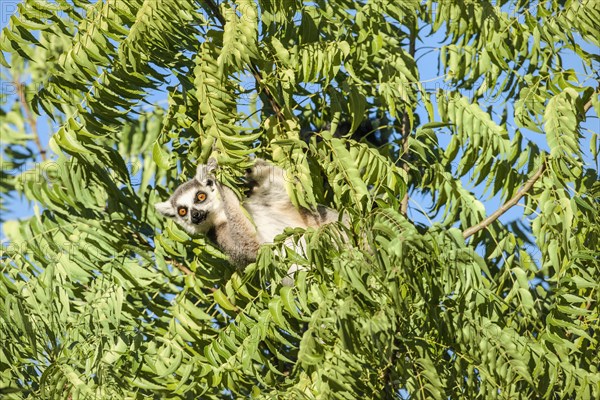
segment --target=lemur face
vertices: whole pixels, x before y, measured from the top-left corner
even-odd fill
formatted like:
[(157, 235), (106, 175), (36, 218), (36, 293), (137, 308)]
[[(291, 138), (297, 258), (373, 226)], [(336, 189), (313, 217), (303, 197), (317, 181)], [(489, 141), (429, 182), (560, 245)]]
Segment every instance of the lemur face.
[(165, 216), (172, 218), (187, 232), (192, 235), (204, 233), (208, 231), (214, 226), (222, 207), (221, 201), (219, 197), (214, 178), (199, 168), (198, 172), (195, 178), (179, 186), (171, 197), (166, 201), (155, 205), (156, 210)]

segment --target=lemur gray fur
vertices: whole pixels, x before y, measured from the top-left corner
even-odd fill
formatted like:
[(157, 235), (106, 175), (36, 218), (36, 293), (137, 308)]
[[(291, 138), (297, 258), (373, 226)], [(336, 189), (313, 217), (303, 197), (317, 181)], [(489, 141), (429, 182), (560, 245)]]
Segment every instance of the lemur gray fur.
[[(285, 187), (286, 174), (284, 170), (259, 159), (255, 163), (254, 167), (249, 170), (246, 177), (250, 187), (248, 197), (244, 199), (243, 207), (233, 190), (215, 180), (214, 172), (217, 166), (215, 160), (211, 159), (207, 165), (199, 165), (195, 178), (179, 186), (174, 193), (167, 201), (155, 204), (156, 210), (165, 216), (172, 218), (191, 235), (204, 234), (214, 241), (236, 266), (242, 267), (256, 260), (257, 253), (261, 244), (273, 242), (275, 236), (283, 232), (286, 227), (318, 227), (324, 224), (338, 220), (338, 212), (323, 206), (318, 206), (316, 212), (293, 206)], [(291, 273), (298, 268), (290, 268)]]

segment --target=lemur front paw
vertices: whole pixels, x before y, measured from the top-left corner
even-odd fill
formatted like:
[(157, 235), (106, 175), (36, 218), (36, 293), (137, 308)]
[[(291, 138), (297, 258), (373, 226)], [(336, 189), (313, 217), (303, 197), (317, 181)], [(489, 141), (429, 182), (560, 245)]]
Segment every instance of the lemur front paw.
[(268, 177), (273, 166), (266, 161), (262, 159), (256, 159), (255, 164), (250, 168), (246, 170), (245, 178), (246, 184), (251, 192), (257, 187), (261, 186)]
[(256, 159), (255, 164), (250, 168), (246, 169), (246, 176), (245, 174), (246, 179), (251, 180), (260, 181), (262, 176), (264, 176), (264, 173), (268, 171), (268, 169), (274, 167), (266, 161), (262, 159)]

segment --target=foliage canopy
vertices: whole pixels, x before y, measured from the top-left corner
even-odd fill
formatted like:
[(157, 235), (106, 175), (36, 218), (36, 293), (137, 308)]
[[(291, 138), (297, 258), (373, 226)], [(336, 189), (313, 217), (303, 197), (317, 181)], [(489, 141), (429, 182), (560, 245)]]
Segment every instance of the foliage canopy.
[[(598, 132), (589, 132), (585, 122), (598, 116), (598, 1), (342, 1), (142, 0), (48, 2), (28, 0), (20, 3), (0, 36), (2, 79), (16, 90), (1, 100), (0, 121), (3, 148), (0, 190), (3, 200), (18, 194), (34, 204), (35, 216), (5, 221), (0, 280), (0, 394), (7, 399), (40, 398), (291, 398), (600, 398), (599, 313), (600, 185), (598, 181)], [(193, 174), (195, 164), (215, 155), (223, 169), (222, 180), (232, 187), (249, 164), (252, 153), (272, 160), (294, 174), (289, 186), (295, 203), (309, 208), (320, 202), (350, 213), (352, 226), (331, 225), (317, 231), (288, 230), (284, 235), (307, 240), (305, 255), (278, 251), (282, 243), (262, 247), (257, 262), (239, 272), (205, 238), (192, 238), (156, 214), (152, 205)], [(417, 59), (432, 50), (422, 44), (429, 34), (440, 41), (435, 53), (442, 87), (434, 91), (420, 78), (425, 72)], [(280, 283), (291, 262), (306, 266), (290, 288)], [(47, 145), (36, 128), (38, 116), (50, 116), (52, 132)], [(513, 222), (498, 217), (508, 209), (519, 210)], [(565, 56), (578, 62), (574, 68), (565, 65)]]

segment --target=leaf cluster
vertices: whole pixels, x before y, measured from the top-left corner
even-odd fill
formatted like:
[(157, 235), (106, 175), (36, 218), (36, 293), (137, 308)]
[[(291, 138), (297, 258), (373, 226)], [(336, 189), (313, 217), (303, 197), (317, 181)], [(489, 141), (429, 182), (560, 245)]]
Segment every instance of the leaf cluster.
[[(584, 43), (599, 45), (595, 33), (600, 11), (593, 1), (409, 2), (378, 1), (156, 1), (27, 1), (21, 3), (0, 36), (3, 74), (24, 87), (24, 98), (2, 98), (0, 117), (3, 144), (0, 190), (3, 199), (18, 194), (34, 204), (34, 216), (5, 222), (2, 229), (9, 240), (0, 247), (0, 395), (8, 399), (39, 398), (299, 398), (597, 398), (600, 394), (598, 335), (600, 204), (597, 166), (598, 132), (585, 132), (592, 109), (600, 113), (596, 87), (562, 62), (564, 55), (573, 53), (587, 72), (597, 74), (598, 57)], [(286, 230), (274, 244), (262, 246), (257, 262), (237, 271), (207, 238), (193, 238), (157, 215), (152, 206), (193, 174), (196, 165), (215, 155), (222, 169), (221, 181), (235, 188), (253, 153), (286, 168), (293, 203), (310, 209), (320, 202), (347, 212), (349, 220), (316, 230)], [(433, 93), (420, 79), (418, 42), (428, 34), (442, 35), (439, 70), (448, 86)], [(464, 232), (490, 215), (486, 197), (505, 204), (520, 195), (523, 217), (512, 222), (495, 218), (466, 241)], [(26, 109), (53, 120), (46, 159), (35, 151), (36, 133)], [(291, 288), (280, 283), (292, 263), (303, 267)], [(522, 186), (536, 171), (542, 171), (525, 194)], [(401, 213), (403, 199), (411, 199), (410, 214)]]

